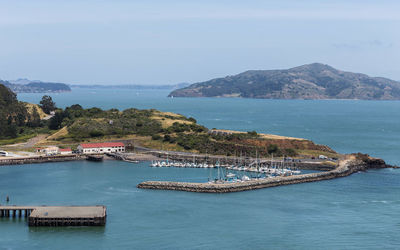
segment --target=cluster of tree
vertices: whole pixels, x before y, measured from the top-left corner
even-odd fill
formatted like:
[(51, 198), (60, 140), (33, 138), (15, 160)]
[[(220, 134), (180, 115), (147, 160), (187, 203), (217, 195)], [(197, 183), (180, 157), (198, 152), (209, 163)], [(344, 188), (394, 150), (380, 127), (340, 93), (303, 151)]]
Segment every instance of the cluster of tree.
[(2, 84), (0, 84), (0, 139), (9, 138), (15, 138), (24, 131), (24, 127), (39, 127), (41, 124), (40, 117), (37, 109), (34, 106), (32, 112), (28, 112), (28, 110), (25, 103), (18, 101), (15, 93)]
[(259, 156), (271, 156), (272, 154), (276, 156), (293, 156), (297, 155), (296, 151), (290, 148), (281, 148), (277, 145), (272, 143), (259, 143), (258, 140), (263, 140), (256, 131), (250, 131), (246, 133), (234, 133), (225, 135), (221, 134), (209, 133), (206, 127), (193, 123), (174, 122), (170, 127), (162, 129), (159, 133), (152, 135), (152, 139), (178, 145), (187, 150), (196, 150), (202, 153), (218, 154), (231, 156), (241, 153), (250, 157), (255, 157), (257, 151)]
[(79, 141), (84, 138), (98, 137), (102, 136), (111, 135), (122, 136), (130, 134), (136, 134), (146, 136), (150, 136), (162, 132), (163, 130), (160, 122), (151, 118), (155, 110), (140, 110), (132, 108), (121, 111), (117, 109), (104, 110), (94, 107), (95, 108), (83, 109), (80, 105), (76, 104), (61, 110), (57, 110), (54, 116), (50, 119), (49, 126), (50, 129), (58, 129), (67, 126), (68, 130), (68, 136)]
[[(191, 132), (195, 132), (199, 133), (203, 132), (207, 132), (208, 130), (206, 127), (199, 125), (195, 123), (184, 123), (174, 122), (171, 126), (163, 130), (165, 131), (162, 131), (168, 134), (172, 133)], [(189, 118), (189, 120), (191, 119), (193, 118)]]
[[(202, 153), (206, 153), (232, 156), (233, 155), (243, 154), (249, 157), (256, 157), (256, 151), (259, 156), (284, 156), (282, 155), (291, 156), (296, 156), (297, 154), (295, 150), (286, 148), (279, 148), (279, 146), (275, 144), (270, 144), (267, 146), (258, 146), (243, 139), (246, 138), (257, 138), (260, 140), (254, 133), (254, 131), (244, 134), (236, 134), (225, 136), (220, 136), (201, 132), (191, 131), (185, 131), (172, 134), (156, 135), (151, 136), (153, 140), (160, 140), (181, 146), (186, 150), (196, 150)], [(232, 139), (234, 136), (236, 139)]]

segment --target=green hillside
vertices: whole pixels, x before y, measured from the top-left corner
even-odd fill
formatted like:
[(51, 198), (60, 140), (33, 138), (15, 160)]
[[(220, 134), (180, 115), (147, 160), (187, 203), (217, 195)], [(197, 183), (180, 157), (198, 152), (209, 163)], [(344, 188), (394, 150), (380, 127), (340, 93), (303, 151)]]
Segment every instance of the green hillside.
[(364, 74), (354, 73), (338, 70), (330, 66), (318, 63), (315, 63), (284, 70), (250, 70), (237, 75), (214, 79), (204, 82), (196, 83), (184, 88), (172, 91), (168, 96), (181, 97), (232, 97), (255, 98), (282, 99), (354, 99), (377, 100), (400, 100), (400, 83), (389, 79), (378, 77), (370, 77)]

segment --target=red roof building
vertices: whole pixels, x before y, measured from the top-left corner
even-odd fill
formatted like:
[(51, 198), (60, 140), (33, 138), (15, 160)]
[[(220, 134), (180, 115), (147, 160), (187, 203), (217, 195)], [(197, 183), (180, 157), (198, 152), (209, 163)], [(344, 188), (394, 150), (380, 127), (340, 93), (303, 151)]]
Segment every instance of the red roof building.
[(68, 154), (72, 154), (72, 152), (71, 148), (60, 148), (59, 151), (60, 154), (63, 155)]
[(89, 143), (81, 144), (78, 146), (78, 150), (82, 153), (86, 154), (87, 153), (102, 153), (121, 152), (125, 152), (125, 147), (124, 143), (120, 142), (106, 142), (102, 143)]
[(62, 152), (68, 152), (72, 151), (71, 148), (60, 148), (59, 151)]

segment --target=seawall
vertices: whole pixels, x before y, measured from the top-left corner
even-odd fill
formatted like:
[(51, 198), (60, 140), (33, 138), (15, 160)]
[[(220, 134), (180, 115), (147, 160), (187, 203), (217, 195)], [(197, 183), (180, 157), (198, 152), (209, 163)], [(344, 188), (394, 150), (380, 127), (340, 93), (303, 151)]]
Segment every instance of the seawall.
[(72, 155), (65, 155), (45, 156), (40, 156), (24, 157), (20, 157), (10, 158), (0, 159), (0, 166), (3, 165), (10, 165), (29, 164), (38, 163), (53, 162), (74, 161), (87, 159), (83, 156), (75, 154), (70, 154)]
[(368, 155), (358, 154), (354, 154), (352, 155), (348, 155), (345, 159), (340, 161), (338, 167), (330, 171), (292, 176), (284, 177), (279, 177), (235, 183), (225, 183), (221, 184), (209, 183), (194, 183), (176, 182), (154, 181), (148, 181), (138, 184), (137, 188), (149, 189), (170, 190), (194, 192), (213, 193), (224, 193), (244, 191), (265, 188), (293, 184), (312, 182), (326, 180), (348, 176), (356, 172), (374, 168), (388, 168), (393, 166), (386, 164), (383, 160), (370, 157)]

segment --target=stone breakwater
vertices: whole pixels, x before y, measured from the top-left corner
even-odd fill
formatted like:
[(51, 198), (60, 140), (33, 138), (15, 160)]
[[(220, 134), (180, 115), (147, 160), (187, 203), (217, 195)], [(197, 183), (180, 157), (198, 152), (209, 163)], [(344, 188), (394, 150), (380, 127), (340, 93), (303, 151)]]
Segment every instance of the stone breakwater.
[(368, 155), (358, 154), (354, 154), (346, 157), (345, 159), (340, 161), (338, 167), (330, 171), (284, 177), (279, 177), (235, 183), (225, 183), (221, 184), (209, 183), (194, 183), (176, 182), (154, 181), (148, 181), (138, 184), (137, 188), (148, 189), (171, 190), (192, 192), (215, 193), (224, 193), (244, 191), (265, 188), (293, 184), (312, 182), (333, 179), (348, 176), (356, 172), (363, 171), (370, 169), (389, 168), (394, 167), (386, 164), (383, 160), (369, 157)]
[(40, 156), (24, 157), (20, 157), (10, 158), (0, 159), (0, 166), (3, 165), (9, 165), (30, 164), (37, 163), (54, 162), (73, 161), (86, 159), (86, 158), (80, 155), (72, 154), (70, 155), (66, 155), (46, 156)]

